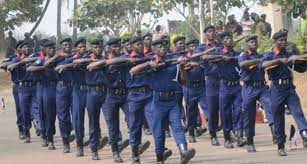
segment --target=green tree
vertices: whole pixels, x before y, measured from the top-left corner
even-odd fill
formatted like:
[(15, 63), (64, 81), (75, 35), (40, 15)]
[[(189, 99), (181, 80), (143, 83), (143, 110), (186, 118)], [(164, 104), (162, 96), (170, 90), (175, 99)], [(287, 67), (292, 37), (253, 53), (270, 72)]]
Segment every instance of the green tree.
[(0, 21), (1, 19), (0, 28), (0, 51), (1, 49), (2, 51), (5, 46), (5, 32), (9, 30), (13, 30), (17, 27), (22, 25), (25, 22), (36, 22), (36, 23), (30, 33), (31, 35), (35, 30), (39, 24), (49, 4), (50, 0), (46, 0), (45, 6), (43, 6), (43, 4), (45, 0), (30, 0), (32, 1), (26, 0), (4, 0), (0, 2)]
[(113, 35), (119, 35), (123, 30), (128, 29), (129, 32), (136, 33), (137, 29), (141, 29), (142, 24), (145, 14), (150, 14), (155, 19), (160, 17), (164, 14), (159, 10), (159, 8), (153, 0), (119, 0), (115, 1), (105, 0), (85, 0), (80, 3), (71, 19), (71, 23), (76, 25), (82, 31), (88, 28), (93, 29), (93, 28), (98, 29), (100, 28), (109, 30)]

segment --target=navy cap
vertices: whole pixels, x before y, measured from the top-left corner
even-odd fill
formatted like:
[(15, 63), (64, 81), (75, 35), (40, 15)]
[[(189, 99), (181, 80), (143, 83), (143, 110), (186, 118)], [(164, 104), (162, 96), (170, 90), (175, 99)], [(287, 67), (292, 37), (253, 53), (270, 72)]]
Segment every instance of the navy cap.
[(121, 44), (121, 39), (119, 38), (111, 38), (107, 43), (107, 45), (111, 46), (109, 45)]
[(152, 34), (150, 33), (146, 33), (143, 37), (144, 40), (145, 38), (146, 37), (152, 37)]
[(74, 45), (76, 47), (81, 43), (86, 44), (86, 39), (82, 38), (82, 39), (77, 40)]
[(21, 41), (18, 41), (15, 47), (15, 49), (19, 48), (20, 46), (23, 42), (23, 40), (19, 40)]
[(69, 37), (67, 38), (62, 39), (59, 43), (61, 44), (65, 42), (72, 42), (72, 39)]
[(279, 39), (279, 38), (287, 36), (288, 33), (285, 31), (278, 31), (280, 32), (276, 32), (273, 36), (272, 38), (275, 40)]
[(121, 40), (123, 41), (120, 43), (124, 44), (129, 43), (131, 38), (129, 37)]
[(246, 37), (245, 40), (246, 43), (250, 41), (251, 40), (257, 40), (258, 38), (258, 36), (256, 35), (250, 35)]
[(223, 32), (220, 34), (219, 35), (221, 39), (222, 39), (227, 36), (231, 36), (232, 37), (233, 36), (231, 32), (226, 31), (224, 32)]
[(203, 31), (204, 33), (208, 32), (206, 31), (210, 29), (215, 29), (215, 26), (211, 25), (209, 25), (205, 27)]
[(44, 41), (41, 45), (43, 47), (55, 47), (56, 44), (52, 41), (48, 40)]
[(103, 41), (100, 39), (95, 39), (91, 41), (90, 44), (93, 45), (102, 45)]
[(158, 40), (154, 40), (152, 44), (154, 46), (162, 44), (169, 44), (169, 40), (163, 39), (156, 39)]
[(41, 39), (41, 41), (40, 39), (38, 43), (40, 46), (44, 46), (45, 43), (51, 40), (47, 39)]
[(185, 41), (186, 38), (182, 36), (180, 36), (176, 37), (173, 41), (174, 45), (175, 44), (179, 41)]
[(199, 40), (194, 38), (195, 39), (191, 39), (186, 42), (186, 45), (195, 44), (199, 44)]
[(133, 44), (140, 41), (141, 42), (144, 40), (140, 37), (134, 37), (132, 38), (131, 38), (129, 43), (132, 44)]

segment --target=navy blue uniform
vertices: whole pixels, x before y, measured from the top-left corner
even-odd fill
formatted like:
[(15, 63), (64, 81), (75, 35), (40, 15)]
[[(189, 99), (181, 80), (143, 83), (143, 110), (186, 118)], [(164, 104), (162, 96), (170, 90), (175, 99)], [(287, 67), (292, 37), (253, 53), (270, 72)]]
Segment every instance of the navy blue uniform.
[[(216, 63), (210, 63), (204, 62), (203, 66), (205, 75), (206, 75), (206, 83), (205, 81), (207, 102), (209, 113), (209, 121), (208, 123), (210, 134), (212, 138), (216, 138), (216, 134), (215, 134), (218, 128), (219, 116), (219, 92), (220, 78), (218, 72), (218, 67)], [(204, 51), (210, 48), (215, 45), (208, 43), (207, 44), (203, 44), (199, 46), (196, 50), (196, 53)], [(222, 46), (221, 44), (217, 44), (214, 46), (218, 47), (213, 51), (212, 51), (211, 55), (215, 55), (215, 54), (219, 55), (219, 50)]]
[[(37, 98), (39, 99), (38, 104), (40, 111), (39, 110), (40, 116), (41, 130), (42, 136), (46, 138), (49, 142), (53, 141), (53, 136), (55, 133), (56, 108), (56, 91), (57, 77), (57, 73), (53, 70), (47, 70), (37, 73), (40, 77), (38, 88), (40, 96)], [(45, 62), (48, 60), (48, 56), (44, 58), (39, 59), (32, 64), (32, 66), (44, 66)]]
[[(255, 136), (256, 107), (256, 103), (258, 100), (264, 109), (267, 119), (268, 119), (269, 125), (273, 125), (273, 118), (271, 104), (270, 93), (269, 88), (266, 84), (265, 79), (265, 72), (260, 63), (252, 69), (246, 68), (241, 68), (241, 79), (244, 83), (242, 88), (242, 92), (243, 104), (242, 103), (244, 114), (244, 128), (246, 132), (246, 136), (247, 138)], [(239, 58), (239, 63), (250, 60), (261, 59), (264, 57), (256, 52), (247, 51), (242, 53)]]
[[(277, 139), (277, 144), (284, 144), (286, 140), (285, 127), (285, 115), (284, 117), (285, 110), (284, 106), (287, 105), (297, 125), (300, 132), (306, 130), (307, 130), (307, 123), (305, 118), (301, 107), (300, 100), (295, 90), (295, 87), (293, 83), (293, 78), (292, 69), (299, 72), (303, 72), (306, 71), (306, 65), (296, 64), (289, 66), (285, 64), (280, 64), (276, 67), (268, 70), (269, 79), (272, 81), (271, 92), (272, 109), (274, 121), (275, 131)], [(274, 51), (270, 53), (265, 55), (264, 61), (277, 59), (280, 58), (288, 58), (293, 55), (289, 53), (280, 51), (274, 48)]]
[[(219, 105), (221, 114), (222, 124), (223, 131), (227, 133), (233, 130), (238, 131), (243, 129), (242, 116), (242, 100), (241, 93), (240, 76), (240, 70), (239, 65), (237, 60), (233, 59), (229, 61), (223, 61), (218, 63), (218, 67), (219, 75), (221, 79), (220, 81), (219, 96)], [(230, 57), (238, 57), (239, 53), (233, 50), (229, 50), (226, 48), (221, 49), (221, 54)]]

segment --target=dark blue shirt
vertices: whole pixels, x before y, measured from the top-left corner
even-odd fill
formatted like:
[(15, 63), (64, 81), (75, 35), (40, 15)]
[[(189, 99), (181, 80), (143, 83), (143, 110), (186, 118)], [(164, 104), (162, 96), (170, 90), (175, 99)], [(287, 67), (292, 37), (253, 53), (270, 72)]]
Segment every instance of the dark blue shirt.
[[(18, 75), (17, 71), (18, 73), (17, 69), (14, 69), (14, 70), (10, 72), (11, 76), (11, 79), (13, 83), (18, 83)], [(3, 62), (12, 62), (15, 57), (16, 59), (17, 55), (15, 54), (13, 55), (11, 55), (6, 58), (5, 58)]]
[[(87, 71), (85, 75), (86, 83), (88, 85), (96, 86), (97, 85), (104, 85), (108, 84), (106, 72), (105, 68), (100, 68), (102, 69), (96, 69), (91, 71)], [(98, 61), (100, 60), (104, 60), (106, 58), (101, 55), (100, 56), (94, 57), (93, 58)]]
[[(25, 71), (27, 70), (25, 69), (33, 63), (34, 62), (28, 62), (30, 63), (20, 65), (15, 69), (17, 74), (18, 80), (19, 82), (30, 81), (39, 81), (40, 79), (40, 78), (37, 74)], [(16, 63), (22, 60), (22, 57), (20, 56), (15, 57), (12, 61), (12, 63)], [(38, 54), (32, 54), (30, 55), (28, 56), (30, 57), (38, 57)]]
[[(245, 82), (263, 81), (265, 81), (265, 72), (263, 68), (262, 67), (262, 63), (259, 63), (258, 65), (251, 69), (250, 69), (243, 67), (241, 69), (241, 80)], [(247, 60), (247, 61), (250, 60), (262, 59), (264, 56), (259, 54), (256, 52), (242, 52), (239, 57), (239, 63), (240, 63)]]
[[(108, 80), (107, 86), (110, 88), (126, 88), (126, 77), (129, 70), (125, 67), (116, 67), (110, 66), (106, 68), (107, 82)], [(126, 58), (127, 56), (123, 54), (119, 56), (117, 57), (119, 58)]]
[[(86, 70), (85, 66), (81, 66), (83, 65), (79, 66), (78, 66), (74, 68), (73, 68), (72, 72), (73, 80), (74, 85), (86, 85), (85, 74), (86, 74)], [(87, 56), (88, 55), (83, 55), (83, 56), (78, 54), (75, 54), (71, 57), (67, 58), (68, 62), (71, 63), (75, 60), (78, 59), (80, 59)]]
[[(72, 69), (69, 69), (65, 70), (60, 73), (58, 73), (58, 80), (60, 81), (69, 82), (73, 82), (73, 71)], [(64, 57), (59, 57), (55, 62), (57, 67), (58, 66), (67, 64), (72, 63), (73, 59), (71, 56), (68, 56)]]
[[(224, 61), (220, 62), (216, 65), (218, 65), (219, 74), (220, 78), (229, 81), (235, 81), (240, 79), (240, 68), (238, 62), (238, 60), (231, 60), (227, 62)], [(239, 53), (235, 51), (231, 50), (227, 50), (225, 47), (224, 49), (222, 49), (220, 53), (226, 56), (231, 57), (239, 57)]]
[[(56, 81), (58, 80), (56, 71), (52, 70), (54, 69), (48, 69), (50, 70), (40, 71), (42, 72), (37, 72), (36, 75), (38, 75), (40, 77), (40, 81), (45, 82)], [(41, 58), (37, 60), (31, 65), (34, 66), (44, 66), (45, 62), (46, 62), (46, 58)]]

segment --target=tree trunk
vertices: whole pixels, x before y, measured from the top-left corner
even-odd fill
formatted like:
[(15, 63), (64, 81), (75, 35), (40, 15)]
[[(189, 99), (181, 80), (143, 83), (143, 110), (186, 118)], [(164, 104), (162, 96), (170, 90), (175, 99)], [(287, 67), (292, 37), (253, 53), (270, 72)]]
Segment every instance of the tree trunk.
[(1, 25), (0, 28), (0, 52), (4, 52), (5, 48), (5, 38), (4, 29)]
[[(73, 33), (72, 38), (75, 42), (77, 39), (77, 28), (75, 24), (73, 24)], [(77, 8), (78, 0), (74, 0), (74, 4), (73, 8), (74, 12), (74, 14)]]
[(62, 4), (62, 0), (57, 0), (57, 44), (58, 46), (61, 39), (62, 39), (61, 34), (61, 12)]
[(30, 36), (33, 34), (41, 22), (43, 17), (44, 17), (45, 14), (47, 10), (50, 3), (50, 0), (47, 0), (44, 8), (40, 17), (37, 22), (36, 22), (34, 26), (31, 30), (29, 34), (30, 34)]

